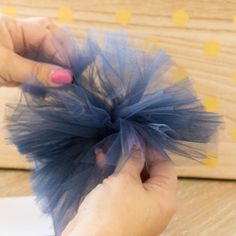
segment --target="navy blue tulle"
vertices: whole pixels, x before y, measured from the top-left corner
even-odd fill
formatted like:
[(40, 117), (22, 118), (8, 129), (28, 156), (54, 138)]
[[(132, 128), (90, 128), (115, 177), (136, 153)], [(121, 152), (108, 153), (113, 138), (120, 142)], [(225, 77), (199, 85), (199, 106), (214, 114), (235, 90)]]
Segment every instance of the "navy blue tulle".
[[(60, 235), (64, 228), (76, 213), (79, 206), (84, 197), (99, 183), (105, 178), (114, 172), (117, 167), (123, 165), (129, 156), (134, 145), (141, 147), (144, 159), (146, 156), (146, 151), (149, 147), (156, 150), (166, 159), (171, 158), (171, 153), (201, 162), (207, 155), (207, 145), (213, 138), (221, 121), (220, 115), (213, 113), (206, 112), (202, 104), (195, 94), (192, 89), (191, 82), (188, 78), (175, 82), (172, 77), (172, 69), (176, 66), (164, 51), (160, 50), (154, 55), (130, 46), (125, 36), (114, 34), (106, 34), (103, 47), (99, 46), (93, 38), (88, 38), (84, 45), (75, 51), (71, 68), (74, 74), (73, 84), (64, 86), (60, 88), (48, 88), (36, 83), (27, 83), (22, 86), (23, 95), (21, 102), (14, 106), (7, 118), (7, 127), (9, 131), (11, 142), (15, 144), (20, 152), (37, 165), (32, 176), (33, 188), (44, 211), (53, 216), (57, 235)], [(95, 152), (96, 147), (102, 149), (105, 155), (105, 164), (98, 167)]]

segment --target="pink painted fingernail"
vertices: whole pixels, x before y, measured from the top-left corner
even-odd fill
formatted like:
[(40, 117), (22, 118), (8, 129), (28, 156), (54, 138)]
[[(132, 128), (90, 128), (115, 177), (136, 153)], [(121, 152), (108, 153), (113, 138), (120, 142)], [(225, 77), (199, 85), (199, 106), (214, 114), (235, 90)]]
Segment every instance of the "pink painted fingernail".
[(73, 79), (72, 76), (72, 72), (70, 70), (66, 69), (56, 69), (58, 70), (53, 70), (50, 75), (51, 80), (53, 83), (60, 84), (71, 84)]

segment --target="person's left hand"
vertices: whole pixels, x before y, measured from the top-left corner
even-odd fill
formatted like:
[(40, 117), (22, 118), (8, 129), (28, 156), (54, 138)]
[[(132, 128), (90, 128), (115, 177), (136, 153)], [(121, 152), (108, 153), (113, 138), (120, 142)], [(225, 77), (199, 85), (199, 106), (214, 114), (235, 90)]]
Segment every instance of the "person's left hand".
[(2, 15), (0, 15), (0, 53), (1, 57), (0, 64), (0, 86), (16, 86), (35, 78), (42, 84), (48, 86), (59, 86), (62, 84), (68, 84), (72, 82), (72, 74), (70, 70), (64, 68), (69, 68), (70, 66), (73, 50), (70, 39), (67, 33), (48, 18), (31, 18), (23, 20), (18, 20), (14, 18)]

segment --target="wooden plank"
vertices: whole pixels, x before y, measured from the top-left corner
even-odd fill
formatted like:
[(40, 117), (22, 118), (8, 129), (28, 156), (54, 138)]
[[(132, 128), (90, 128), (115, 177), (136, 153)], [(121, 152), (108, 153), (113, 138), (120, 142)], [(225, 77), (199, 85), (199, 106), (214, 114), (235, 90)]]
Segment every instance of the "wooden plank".
[[(225, 124), (219, 135), (218, 156), (219, 160), (217, 166), (213, 168), (191, 165), (186, 165), (178, 168), (179, 175), (218, 178), (236, 178), (236, 68), (236, 24), (234, 20), (236, 13), (236, 2), (232, 0), (227, 1), (221, 0), (215, 0), (214, 4), (209, 0), (183, 0), (179, 1), (169, 0), (164, 1), (158, 0), (115, 0), (111, 1), (105, 0), (89, 0), (72, 1), (59, 0), (51, 1), (41, 0), (37, 1), (25, 0), (20, 1), (14, 0), (5, 1), (0, 0), (0, 8), (7, 13), (14, 14), (18, 17), (46, 16), (57, 21), (60, 25), (68, 25), (79, 41), (85, 37), (89, 29), (123, 30), (127, 32), (131, 43), (141, 47), (150, 42), (155, 42), (157, 46), (165, 49), (182, 69), (193, 78), (196, 91), (200, 97), (210, 110), (215, 110), (224, 116)], [(27, 167), (15, 150), (4, 144), (2, 135), (0, 135), (0, 166)], [(0, 109), (3, 109), (4, 104), (8, 99), (5, 90), (0, 88)]]

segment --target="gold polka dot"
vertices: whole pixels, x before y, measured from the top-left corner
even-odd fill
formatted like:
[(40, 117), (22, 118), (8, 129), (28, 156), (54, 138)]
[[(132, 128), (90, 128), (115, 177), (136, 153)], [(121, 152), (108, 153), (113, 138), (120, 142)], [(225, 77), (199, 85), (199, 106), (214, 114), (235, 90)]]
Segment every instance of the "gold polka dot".
[(16, 16), (16, 11), (14, 7), (10, 6), (6, 6), (8, 5), (2, 7), (2, 13), (6, 15), (12, 16)]
[(221, 44), (220, 46), (219, 42), (212, 40), (208, 40), (210, 41), (205, 42), (204, 47), (204, 51), (206, 55), (211, 56), (218, 56), (220, 52), (221, 48)]
[(212, 168), (216, 167), (219, 163), (219, 161), (217, 157), (213, 155), (208, 155), (206, 159), (204, 161), (203, 159), (203, 164), (210, 168)]
[(232, 131), (232, 138), (235, 143), (236, 141), (236, 129), (235, 127)]
[(158, 39), (153, 37), (149, 38), (148, 38), (144, 41), (143, 45), (143, 49), (151, 54), (156, 54), (160, 48), (160, 43)]
[(73, 21), (73, 10), (69, 7), (63, 7), (59, 9), (58, 14), (58, 19), (62, 22), (64, 22), (69, 23)]
[(208, 97), (203, 100), (203, 103), (206, 108), (207, 111), (210, 112), (215, 112), (219, 110), (220, 103), (218, 98), (211, 96), (213, 97)]
[(182, 67), (176, 67), (178, 68), (174, 68), (172, 72), (172, 76), (174, 81), (176, 82), (186, 79), (188, 77), (188, 73), (186, 69)]
[(233, 75), (233, 80), (236, 85), (236, 71)]
[(180, 27), (184, 27), (187, 26), (189, 20), (189, 16), (187, 12), (184, 10), (178, 10), (172, 15), (172, 19), (176, 26)]
[(235, 15), (233, 19), (234, 23), (235, 25), (236, 23), (236, 17)]
[(119, 9), (116, 13), (116, 19), (118, 23), (124, 26), (128, 25), (131, 22), (132, 18), (132, 14), (129, 10), (125, 9)]
[(153, 46), (157, 48), (159, 48), (159, 45), (160, 43), (158, 39), (154, 37), (149, 37), (151, 38), (147, 38), (144, 42), (143, 47), (145, 50), (153, 47)]

